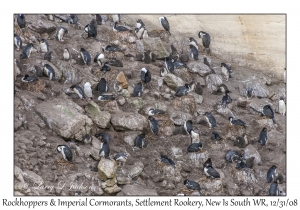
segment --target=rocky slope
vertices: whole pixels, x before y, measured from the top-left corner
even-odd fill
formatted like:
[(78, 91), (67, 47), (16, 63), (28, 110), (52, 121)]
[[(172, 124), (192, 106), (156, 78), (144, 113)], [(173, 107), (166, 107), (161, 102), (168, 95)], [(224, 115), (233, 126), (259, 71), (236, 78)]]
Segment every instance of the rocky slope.
[[(225, 55), (221, 56), (219, 52), (231, 53), (230, 48), (215, 47), (214, 40), (218, 33), (214, 32), (212, 43), (212, 55), (206, 55), (197, 34), (193, 31), (189, 32), (180, 26), (185, 18), (192, 19), (197, 17), (176, 15), (179, 21), (175, 28), (173, 16), (169, 19), (172, 36), (168, 36), (158, 23), (152, 21), (156, 16), (121, 15), (121, 25), (126, 24), (134, 30), (137, 17), (142, 18), (151, 37), (139, 41), (132, 32), (116, 32), (112, 30), (113, 23), (111, 15), (102, 15), (102, 24), (98, 26), (98, 41), (91, 38), (85, 38), (84, 28), (95, 15), (78, 15), (78, 26), (62, 21), (68, 16), (62, 15), (52, 21), (45, 15), (25, 15), (27, 23), (26, 34), (22, 33), (15, 22), (15, 32), (22, 38), (24, 47), (29, 41), (34, 42), (34, 48), (29, 59), (20, 59), (20, 52), (14, 47), (14, 57), (19, 59), (22, 67), (21, 74), (15, 78), (14, 111), (14, 147), (15, 179), (14, 183), (15, 195), (75, 195), (78, 190), (84, 195), (175, 195), (182, 193), (189, 195), (268, 195), (270, 184), (266, 182), (267, 172), (272, 165), (277, 165), (277, 172), (283, 175), (284, 181), (278, 185), (282, 191), (286, 192), (286, 118), (277, 113), (277, 107), (279, 96), (286, 96), (285, 84), (280, 76), (249, 68), (244, 62), (248, 57), (242, 56), (232, 60)], [(164, 65), (164, 57), (170, 56), (172, 43), (180, 54), (189, 55), (188, 39), (192, 35), (199, 43), (199, 61), (195, 61), (190, 57), (186, 68), (175, 69), (175, 74), (160, 75), (160, 70)], [(94, 56), (110, 43), (121, 48), (121, 52), (104, 52), (105, 60), (110, 61), (114, 58), (121, 60), (124, 67), (111, 66), (111, 71), (101, 72), (98, 64), (93, 62)], [(192, 120), (195, 131), (199, 134), (204, 149), (200, 152), (187, 153), (187, 148), (191, 142), (182, 125), (188, 120)], [(224, 155), (231, 149), (239, 151), (245, 161), (254, 156), (252, 167), (240, 170), (235, 169), (236, 163), (227, 162)], [(230, 62), (233, 70), (232, 77), (226, 82), (222, 77), (211, 74), (203, 64), (204, 55), (208, 58), (217, 75), (221, 75), (221, 62)], [(144, 67), (151, 71), (152, 79), (148, 89), (143, 82), (143, 97), (131, 97), (136, 84), (141, 81), (139, 72)], [(114, 101), (97, 101), (99, 94), (95, 89), (101, 77), (105, 78), (109, 85), (109, 92), (116, 96)], [(94, 90), (92, 102), (80, 98), (69, 88), (75, 84), (83, 87), (86, 82), (90, 82)], [(172, 97), (177, 86), (192, 82), (200, 82), (203, 93), (195, 90), (182, 97)], [(226, 83), (233, 101), (225, 109), (220, 106), (223, 93), (213, 93), (214, 83)], [(150, 107), (164, 110), (166, 114), (153, 116), (160, 120), (158, 136), (151, 132), (148, 120), (148, 111)], [(105, 131), (110, 137), (110, 160), (99, 157), (99, 151), (103, 143), (94, 135)], [(220, 174), (220, 179), (209, 180), (203, 170), (203, 164), (208, 158), (212, 159), (213, 166)], [(276, 125), (271, 120), (260, 117), (258, 112), (265, 104), (270, 104), (275, 111)], [(68, 145), (73, 152), (73, 163), (63, 160), (62, 154), (57, 152), (56, 147), (63, 144)], [(50, 64), (55, 70), (57, 80), (51, 81), (37, 70), (46, 63)], [(44, 60), (44, 53), (40, 52), (39, 41), (42, 37), (48, 41), (52, 57), (51, 62)], [(157, 60), (146, 63), (136, 57), (145, 50), (150, 50), (157, 55)], [(247, 124), (246, 130), (229, 126), (229, 115), (241, 119)], [(234, 147), (234, 139), (243, 133), (247, 134), (249, 144), (244, 148)], [(130, 154), (124, 166), (120, 166), (112, 159), (117, 152), (126, 152)], [(134, 138), (143, 132), (146, 134), (147, 147), (143, 148), (134, 147)], [(215, 116), (218, 127), (210, 129), (205, 120), (204, 113), (208, 111)], [(269, 138), (267, 145), (263, 146), (257, 141), (262, 127), (267, 127)], [(85, 65), (78, 50), (83, 47), (90, 53), (92, 58), (92, 65)], [(63, 26), (69, 30), (62, 43), (54, 38), (58, 26)], [(201, 191), (188, 190), (183, 183), (186, 178), (200, 183)], [(40, 76), (37, 82), (27, 84), (20, 81), (25, 74)], [(168, 155), (175, 163), (175, 167), (160, 162), (160, 155)], [(256, 97), (246, 100), (245, 91), (248, 86), (253, 87)], [(63, 50), (67, 47), (74, 58), (70, 61), (63, 60)], [(217, 131), (224, 138), (220, 141), (211, 141), (211, 131)], [(83, 137), (86, 133), (92, 136), (92, 142), (83, 142)], [(116, 83), (122, 87), (119, 91), (115, 90)], [(243, 22), (246, 28), (248, 22)]]

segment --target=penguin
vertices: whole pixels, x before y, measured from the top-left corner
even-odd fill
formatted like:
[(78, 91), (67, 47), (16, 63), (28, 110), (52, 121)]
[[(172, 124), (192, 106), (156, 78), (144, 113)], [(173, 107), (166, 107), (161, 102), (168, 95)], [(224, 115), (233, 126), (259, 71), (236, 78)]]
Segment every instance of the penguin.
[(55, 80), (55, 72), (53, 68), (53, 67), (48, 64), (44, 64), (43, 72), (44, 74), (45, 75), (49, 77), (49, 80)]
[(33, 46), (33, 42), (32, 44), (31, 42), (27, 44), (26, 47), (25, 47), (20, 55), (20, 58), (23, 59), (30, 58), (31, 53)]
[(238, 126), (236, 125), (240, 126), (244, 126), (242, 127), (246, 128), (246, 123), (239, 119), (233, 120), (233, 117), (229, 117), (228, 120), (230, 121), (230, 125), (233, 126)]
[(206, 175), (208, 177), (212, 179), (216, 178), (220, 178), (220, 174), (210, 165), (205, 167), (204, 168), (204, 172)]
[(109, 62), (110, 65), (118, 67), (123, 67), (123, 65), (122, 61), (116, 58), (112, 58)]
[(173, 61), (176, 62), (179, 58), (180, 56), (177, 50), (174, 46), (175, 45), (171, 44), (171, 54), (170, 58), (175, 60)]
[(281, 95), (279, 102), (278, 103), (278, 111), (283, 117), (285, 114), (285, 104), (284, 99)]
[(165, 112), (163, 110), (150, 108), (148, 111), (148, 116), (153, 116), (159, 114), (164, 114)]
[(99, 154), (100, 156), (105, 158), (106, 159), (111, 159), (109, 158), (110, 150), (109, 143), (107, 141), (103, 141), (102, 147), (101, 148), (99, 152)]
[(90, 65), (91, 61), (91, 56), (88, 51), (87, 51), (83, 48), (80, 49), (81, 53), (80, 53), (83, 60), (86, 65)]
[(197, 152), (202, 151), (202, 143), (200, 142), (196, 143), (193, 143), (188, 146), (187, 151), (190, 152)]
[(198, 52), (197, 48), (193, 45), (190, 44), (189, 47), (190, 45), (190, 51), (191, 57), (195, 60), (199, 60), (198, 56)]
[(173, 168), (176, 168), (176, 166), (174, 162), (172, 161), (174, 160), (172, 160), (165, 155), (161, 155), (161, 157), (160, 162), (164, 163), (164, 164), (173, 166)]
[(210, 49), (209, 47), (211, 39), (209, 34), (203, 31), (201, 31), (198, 33), (198, 37), (202, 39), (202, 43), (206, 50), (207, 54), (210, 54)]
[(221, 63), (222, 70), (222, 74), (226, 81), (228, 81), (229, 78), (231, 78), (231, 70), (229, 66), (225, 63)]
[(42, 77), (44, 74), (43, 69), (38, 66), (34, 65), (35, 71), (35, 76), (40, 77)]
[(160, 76), (163, 77), (167, 75), (168, 73), (167, 69), (165, 68), (161, 68), (160, 71)]
[(184, 86), (180, 86), (176, 88), (175, 96), (180, 97), (186, 95), (190, 92), (191, 88), (189, 84), (186, 83)]
[(148, 69), (144, 68), (142, 68), (140, 72), (141, 74), (141, 80), (146, 83), (147, 88), (149, 83), (150, 83), (151, 79), (151, 73)]
[(230, 93), (230, 91), (229, 91), (227, 86), (225, 84), (221, 84), (218, 88), (218, 91), (224, 93), (226, 92)]
[(272, 119), (274, 124), (276, 124), (276, 122), (274, 118), (274, 113), (270, 105), (265, 105), (262, 110), (261, 115), (261, 116), (265, 116)]
[(70, 52), (69, 52), (68, 48), (65, 48), (64, 51), (63, 56), (64, 60), (68, 60), (68, 61), (72, 59), (71, 56)]
[(216, 73), (213, 68), (211, 68), (210, 64), (205, 56), (204, 58), (203, 56), (203, 63), (208, 66), (211, 70), (212, 75), (213, 74), (217, 74)]
[(255, 162), (253, 161), (255, 161), (255, 157), (251, 157), (247, 159), (246, 160), (246, 164), (248, 168), (252, 168)]
[(111, 100), (115, 100), (115, 96), (113, 95), (100, 95), (98, 98), (99, 101), (106, 101)]
[(145, 133), (143, 133), (139, 134), (135, 139), (134, 142), (134, 146), (137, 147), (142, 148), (147, 146), (147, 143), (145, 137)]
[(154, 117), (150, 116), (148, 118), (150, 126), (151, 131), (156, 135), (158, 135), (159, 128), (158, 126), (158, 122), (162, 120), (156, 120)]
[(284, 180), (284, 178), (282, 174), (278, 174), (276, 177), (275, 181), (273, 181), (279, 184), (282, 184)]
[(120, 22), (120, 14), (115, 14), (113, 15), (112, 16), (113, 22)]
[(48, 52), (49, 50), (49, 46), (47, 41), (43, 38), (42, 38), (40, 42), (40, 46), (41, 52)]
[(194, 89), (195, 93), (197, 93), (198, 95), (202, 95), (203, 94), (203, 90), (201, 85), (200, 82), (197, 82), (195, 87), (195, 91)]
[(186, 179), (184, 181), (184, 185), (189, 189), (194, 190), (198, 190), (200, 193), (201, 189), (200, 186), (197, 182)]
[(76, 93), (79, 97), (81, 99), (85, 98), (85, 95), (83, 89), (78, 85), (73, 85), (69, 88)]
[(22, 39), (20, 38), (21, 37), (16, 34), (14, 34), (14, 43), (18, 51), (21, 49), (22, 49)]
[(61, 26), (59, 26), (56, 33), (56, 36), (55, 36), (59, 41), (64, 42), (63, 37), (64, 35), (68, 33), (68, 31), (65, 27)]
[(104, 50), (102, 51), (111, 52), (118, 52), (123, 51), (119, 48), (114, 46), (108, 45), (102, 49)]
[(87, 134), (85, 134), (82, 138), (82, 142), (85, 144), (91, 144), (92, 143), (92, 139), (93, 139), (91, 135)]
[(84, 85), (84, 92), (85, 98), (86, 96), (88, 100), (91, 100), (93, 96), (91, 86), (92, 85), (88, 82), (87, 81)]
[(107, 60), (100, 69), (101, 71), (106, 72), (111, 70), (111, 66), (110, 68), (109, 63)]
[(137, 38), (141, 40), (142, 38), (143, 40), (143, 36), (145, 29), (144, 27), (139, 27), (141, 28), (135, 28), (135, 34)]
[(147, 39), (149, 36), (148, 32), (145, 27), (146, 26), (143, 27), (144, 29), (142, 36), (143, 39)]
[(45, 53), (44, 56), (44, 60), (46, 60), (50, 62), (51, 62), (52, 56), (52, 51), (49, 51)]
[(268, 136), (267, 129), (265, 126), (261, 131), (259, 137), (259, 141), (261, 145), (266, 145), (268, 141)]
[(248, 168), (247, 164), (243, 162), (242, 158), (239, 158), (235, 167), (237, 170), (241, 170), (247, 168)]
[(247, 146), (248, 142), (248, 140), (246, 134), (241, 135), (243, 136), (237, 136), (234, 142), (234, 146), (236, 146), (240, 148), (245, 148)]
[(117, 26), (117, 22), (115, 22), (113, 27), (113, 31), (117, 32), (130, 31), (132, 30), (124, 26)]
[(204, 162), (203, 167), (203, 169), (206, 167), (212, 166), (212, 163), (211, 158), (209, 158)]
[(268, 169), (267, 176), (267, 181), (268, 183), (273, 182), (275, 181), (276, 177), (276, 171), (277, 167), (274, 165), (273, 164), (269, 170)]
[(216, 131), (212, 131), (211, 138), (211, 140), (216, 140), (217, 141), (222, 140), (222, 138)]
[(121, 152), (120, 152), (116, 154), (115, 155), (113, 159), (117, 162), (119, 163), (120, 161), (122, 165), (123, 162), (123, 166), (124, 166), (129, 155), (129, 153)]
[(96, 64), (97, 62), (100, 67), (102, 65), (102, 61), (106, 58), (105, 57), (103, 53), (99, 53), (99, 51), (94, 58), (94, 61)]
[(34, 82), (38, 80), (38, 78), (34, 76), (30, 76), (27, 74), (20, 80), (25, 83), (29, 83)]
[(247, 100), (253, 99), (251, 98), (254, 96), (254, 92), (253, 88), (249, 87), (248, 86), (246, 90), (246, 94)]
[(96, 21), (98, 25), (102, 25), (102, 18), (100, 14), (96, 14), (95, 17), (96, 17)]
[(147, 64), (149, 64), (151, 62), (151, 58), (149, 53), (148, 52), (150, 51), (145, 51), (144, 50), (143, 55), (142, 61), (143, 61)]
[(208, 112), (205, 112), (205, 117), (210, 128), (212, 128), (217, 127), (216, 120), (212, 114)]
[(168, 59), (168, 60), (167, 62), (167, 58), (165, 58), (165, 66), (168, 72), (171, 72), (172, 74), (176, 73), (174, 71), (174, 61), (175, 63), (174, 59)]
[(70, 14), (67, 21), (68, 21), (68, 24), (73, 24), (77, 26), (78, 26), (78, 18), (76, 14)]
[(273, 183), (270, 185), (269, 192), (269, 196), (278, 196), (280, 194), (280, 190), (277, 183), (275, 183), (277, 182)]
[(105, 79), (106, 78), (101, 78), (97, 86), (97, 90), (99, 91), (100, 95), (105, 92), (107, 92), (109, 89), (109, 87)]
[(191, 131), (194, 130), (192, 124), (192, 120), (187, 120), (189, 121), (185, 121), (184, 124), (184, 128), (187, 134), (190, 135), (191, 135)]
[(103, 133), (99, 133), (95, 134), (95, 137), (99, 138), (102, 143), (104, 143), (104, 142), (109, 144), (110, 142), (110, 137), (108, 133), (104, 132)]
[(163, 28), (167, 31), (170, 36), (171, 36), (170, 30), (170, 26), (168, 21), (166, 17), (164, 16), (160, 17), (159, 16), (159, 20)]
[(240, 153), (234, 150), (230, 150), (226, 153), (225, 157), (226, 161), (231, 162), (238, 161), (239, 158), (240, 160)]
[(196, 40), (192, 37), (189, 37), (189, 45), (191, 45), (195, 46), (195, 47), (197, 50), (198, 52), (198, 44)]
[(91, 37), (95, 39), (97, 41), (98, 41), (96, 37), (97, 37), (97, 24), (96, 19), (92, 19), (90, 23), (85, 26), (84, 31), (88, 34), (87, 38)]
[(136, 28), (141, 29), (139, 28), (145, 27), (145, 25), (141, 19), (138, 19), (136, 23)]
[(186, 64), (179, 61), (175, 61), (174, 64), (174, 68), (177, 69), (183, 68), (187, 68)]
[(24, 35), (25, 31), (26, 22), (24, 14), (19, 14), (17, 17), (17, 23), (18, 25), (21, 29)]
[(225, 95), (223, 96), (221, 100), (221, 104), (223, 108), (226, 108), (227, 104), (232, 102), (232, 100), (228, 93), (230, 92), (226, 91), (225, 90)]
[(136, 84), (138, 85), (136, 85), (132, 94), (133, 97), (142, 97), (143, 90), (142, 83), (140, 82), (138, 83)]
[(155, 62), (157, 58), (156, 54), (152, 52), (149, 50), (145, 51), (148, 53), (152, 62)]
[(62, 153), (64, 159), (70, 161), (68, 162), (72, 162), (73, 156), (71, 149), (66, 145), (58, 145), (57, 147), (57, 151), (61, 153)]

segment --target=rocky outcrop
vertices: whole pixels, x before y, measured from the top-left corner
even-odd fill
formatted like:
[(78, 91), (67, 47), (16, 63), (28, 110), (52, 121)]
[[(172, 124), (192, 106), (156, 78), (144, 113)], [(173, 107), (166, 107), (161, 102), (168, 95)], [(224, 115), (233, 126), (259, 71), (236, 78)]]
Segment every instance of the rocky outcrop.
[(149, 50), (157, 56), (157, 59), (164, 59), (164, 58), (169, 56), (169, 52), (166, 50), (162, 44), (161, 39), (157, 37), (150, 37), (141, 41), (141, 40), (136, 41), (137, 47), (137, 49), (141, 52), (143, 52), (145, 50)]
[(148, 123), (147, 119), (143, 116), (139, 114), (130, 113), (122, 112), (115, 112), (117, 113), (113, 114), (112, 113), (111, 122), (113, 126), (116, 130), (126, 130), (141, 131), (145, 128), (147, 127)]
[(186, 95), (181, 97), (177, 97), (171, 102), (171, 106), (173, 106), (176, 110), (189, 113), (192, 115), (193, 115), (196, 109), (196, 105), (195, 98), (193, 96), (189, 95)]
[(110, 123), (111, 115), (109, 112), (105, 111), (100, 111), (100, 109), (98, 105), (93, 101), (91, 101), (86, 105), (85, 110), (87, 114), (92, 120), (93, 122), (101, 128), (105, 128), (108, 127), (109, 123)]
[(256, 158), (254, 160), (254, 164), (260, 164), (261, 162), (261, 157), (257, 150), (251, 145), (249, 145), (245, 148), (244, 155), (244, 159), (247, 159), (252, 157)]
[(170, 88), (175, 90), (177, 87), (182, 86), (184, 85), (184, 81), (179, 77), (175, 76), (174, 74), (168, 73), (164, 78), (164, 82), (166, 83), (169, 88), (170, 86)]
[(39, 114), (48, 126), (59, 135), (65, 138), (74, 138), (77, 140), (81, 141), (83, 135), (90, 132), (92, 125), (92, 120), (83, 114), (83, 109), (72, 101), (67, 99), (56, 98), (39, 104), (35, 107), (35, 111)]
[(114, 179), (116, 174), (117, 168), (117, 163), (113, 160), (102, 158), (101, 159), (98, 165), (98, 171), (100, 180), (105, 181), (109, 179)]
[(205, 64), (200, 62), (201, 61), (190, 61), (187, 66), (190, 72), (192, 73), (196, 73), (200, 75), (202, 77), (204, 77), (211, 73), (211, 69), (206, 65)]

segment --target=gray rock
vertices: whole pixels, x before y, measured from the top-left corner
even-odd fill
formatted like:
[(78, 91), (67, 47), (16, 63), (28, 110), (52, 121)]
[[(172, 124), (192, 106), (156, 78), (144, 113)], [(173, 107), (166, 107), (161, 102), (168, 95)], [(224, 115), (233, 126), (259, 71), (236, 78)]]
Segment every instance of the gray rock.
[(192, 92), (188, 94), (192, 95), (195, 99), (195, 102), (198, 104), (202, 104), (203, 100), (203, 99), (202, 95), (197, 94), (197, 93)]
[(245, 183), (246, 184), (250, 184), (257, 183), (257, 180), (255, 176), (252, 172), (253, 171), (249, 170), (245, 169), (247, 170), (235, 170), (234, 178), (236, 182), (236, 183), (241, 184)]
[(83, 135), (90, 132), (92, 125), (92, 120), (83, 114), (83, 109), (72, 101), (67, 99), (62, 99), (56, 98), (49, 101), (38, 104), (35, 108), (36, 111), (42, 118), (49, 127), (59, 135), (65, 138), (74, 138), (77, 140), (81, 141)]
[(111, 122), (113, 126), (116, 130), (132, 130), (137, 131), (137, 130), (141, 131), (146, 128), (147, 128), (148, 123), (147, 119), (143, 116), (139, 114), (130, 113), (122, 112), (115, 112), (117, 113), (113, 114), (112, 113)]
[(222, 183), (221, 179), (216, 179), (212, 181), (208, 179), (204, 179), (206, 180), (201, 181), (201, 189), (204, 193), (205, 191), (205, 195), (211, 195), (216, 193), (217, 192), (221, 191), (223, 186), (222, 187)]
[(220, 75), (215, 74), (211, 74), (206, 77), (206, 83), (207, 87), (211, 93), (217, 91), (219, 86), (223, 83), (222, 78), (222, 76)]
[(91, 101), (85, 106), (85, 110), (87, 114), (92, 120), (95, 124), (101, 128), (107, 128), (109, 124), (111, 119), (111, 115), (109, 112), (105, 111), (100, 111), (100, 109), (98, 105), (93, 101)]
[(32, 92), (28, 91), (23, 91), (21, 96), (20, 94), (20, 99), (21, 99), (25, 108), (29, 110), (33, 107), (34, 107), (41, 102), (42, 102), (41, 99), (45, 100), (46, 98), (44, 94), (40, 92)]
[(172, 99), (171, 105), (174, 109), (180, 111), (184, 112), (189, 113), (192, 115), (193, 115), (196, 109), (196, 105), (195, 98), (193, 96), (189, 95), (185, 95), (185, 96), (180, 97), (176, 97), (173, 101)]
[(164, 58), (169, 56), (170, 54), (165, 48), (162, 44), (160, 38), (156, 37), (150, 37), (147, 39), (143, 39), (143, 44), (138, 43), (139, 40), (136, 41), (137, 45), (137, 49), (138, 49), (142, 50), (140, 52), (144, 51), (145, 50), (149, 50), (157, 56), (156, 58), (159, 59), (164, 59)]
[(198, 167), (202, 166), (207, 159), (208, 159), (209, 155), (207, 151), (203, 151), (205, 152), (194, 152), (188, 153), (188, 157), (191, 162), (192, 165), (196, 167)]
[(38, 184), (43, 183), (43, 179), (40, 176), (33, 172), (28, 170), (25, 170), (23, 173), (23, 177), (25, 181), (33, 184)]
[(143, 98), (137, 97), (128, 97), (130, 98), (126, 98), (126, 102), (130, 105), (136, 108), (137, 110), (138, 111), (142, 109), (143, 107), (143, 103), (144, 103), (142, 99)]
[(125, 97), (120, 95), (119, 97), (118, 95), (118, 102), (121, 106), (125, 104), (126, 102), (126, 101)]
[(19, 167), (15, 166), (14, 171), (14, 175), (16, 179), (20, 182), (24, 183), (23, 172)]
[(124, 185), (131, 184), (132, 180), (131, 178), (124, 176), (118, 176), (118, 174), (116, 178), (117, 180), (117, 184), (122, 185)]
[(179, 77), (175, 76), (174, 74), (168, 73), (164, 78), (164, 82), (166, 83), (169, 88), (170, 86), (170, 88), (175, 90), (177, 87), (182, 86), (184, 85), (184, 81)]
[(137, 136), (138, 135), (139, 135), (137, 132), (136, 134), (132, 134), (124, 137), (124, 141), (130, 146), (134, 146), (134, 141)]
[(244, 159), (247, 159), (253, 157), (255, 158), (254, 163), (255, 164), (260, 164), (261, 162), (261, 157), (257, 150), (251, 145), (249, 145), (245, 148), (244, 155)]
[(241, 95), (245, 96), (246, 91), (246, 87), (252, 87), (254, 92), (255, 97), (266, 98), (269, 96), (269, 91), (267, 87), (265, 86), (263, 81), (256, 79), (252, 79), (251, 77), (250, 81), (246, 79), (247, 83), (248, 84), (240, 83), (239, 84), (239, 91)]
[(101, 149), (101, 145), (102, 145), (101, 141), (95, 137), (92, 137), (92, 145), (95, 149), (100, 150)]
[(211, 73), (211, 69), (206, 65), (205, 64), (198, 61), (192, 61), (187, 64), (187, 66), (188, 68), (191, 73), (196, 73), (203, 77), (204, 77), (210, 74)]
[(40, 19), (36, 18), (37, 19), (32, 19), (29, 21), (27, 21), (28, 28), (40, 34), (45, 33), (50, 33), (56, 30), (56, 27), (52, 22), (48, 21), (44, 21)]
[(155, 189), (151, 189), (144, 186), (138, 185), (125, 185), (120, 193), (117, 194), (117, 196), (158, 196), (157, 191)]
[(122, 189), (115, 184), (116, 185), (114, 185), (110, 187), (103, 188), (104, 192), (109, 193), (107, 194), (111, 195), (115, 194), (121, 191)]
[(108, 179), (113, 179), (115, 177), (117, 169), (117, 163), (113, 160), (102, 158), (101, 159), (98, 165), (98, 171), (100, 180), (105, 181)]
[(175, 112), (171, 112), (170, 116), (170, 120), (176, 125), (184, 125), (184, 123), (188, 120), (192, 120), (193, 116), (188, 113), (180, 112), (181, 111), (177, 111)]
[(132, 178), (134, 178), (138, 176), (142, 173), (144, 166), (142, 162), (135, 162), (134, 165), (130, 166), (128, 170), (129, 170), (129, 176)]
[(231, 181), (227, 181), (226, 184), (226, 188), (229, 194), (229, 195), (234, 196), (235, 196), (239, 195), (240, 191), (240, 190), (239, 186), (235, 183)]

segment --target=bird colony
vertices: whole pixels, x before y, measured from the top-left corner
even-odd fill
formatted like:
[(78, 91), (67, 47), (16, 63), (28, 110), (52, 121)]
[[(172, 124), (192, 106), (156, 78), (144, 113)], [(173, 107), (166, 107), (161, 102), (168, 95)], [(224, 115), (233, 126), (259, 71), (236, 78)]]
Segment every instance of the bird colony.
[[(286, 169), (285, 110), (286, 97), (285, 90), (285, 80), (273, 78), (273, 80), (251, 80), (253, 75), (266, 76), (261, 73), (214, 56), (214, 37), (221, 33), (211, 33), (199, 25), (197, 33), (171, 30), (180, 16), (166, 15), (143, 19), (144, 15), (138, 15), (72, 14), (27, 14), (17, 14), (14, 23), (14, 132), (15, 195), (176, 195), (196, 196), (209, 195), (274, 195), (286, 195)], [(41, 183), (41, 188), (34, 188), (33, 182)], [(60, 187), (58, 183), (65, 183), (66, 187)]]

